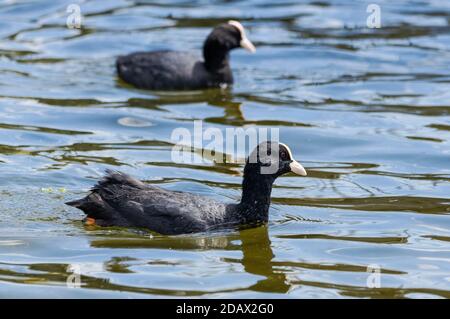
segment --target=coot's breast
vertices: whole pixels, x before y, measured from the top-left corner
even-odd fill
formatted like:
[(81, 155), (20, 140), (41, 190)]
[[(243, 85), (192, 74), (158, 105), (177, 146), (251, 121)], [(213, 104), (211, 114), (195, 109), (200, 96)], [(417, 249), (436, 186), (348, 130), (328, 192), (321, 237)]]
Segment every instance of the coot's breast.
[(117, 59), (117, 70), (120, 77), (125, 81), (139, 88), (158, 90), (171, 90), (194, 89), (208, 87), (208, 73), (205, 68), (202, 60), (200, 56), (191, 52), (175, 51), (157, 51), (153, 52), (140, 52), (131, 54), (126, 56), (122, 56)]

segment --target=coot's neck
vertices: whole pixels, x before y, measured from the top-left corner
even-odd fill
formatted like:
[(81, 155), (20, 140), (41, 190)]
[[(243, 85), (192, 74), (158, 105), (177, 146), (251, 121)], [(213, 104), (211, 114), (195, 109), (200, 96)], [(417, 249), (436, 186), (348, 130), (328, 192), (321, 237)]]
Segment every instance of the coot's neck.
[(268, 217), (272, 187), (275, 178), (271, 175), (265, 174), (258, 174), (260, 173), (249, 170), (245, 170), (242, 186), (242, 195), (241, 202), (236, 206), (237, 213), (240, 217), (243, 224), (248, 224), (264, 222), (268, 222)]
[(223, 73), (229, 71), (229, 51), (235, 47), (236, 47), (236, 44), (229, 40), (225, 35), (222, 29), (216, 29), (212, 32), (211, 32), (205, 41), (203, 47), (203, 54), (205, 66), (208, 71), (214, 73)]
[(204, 46), (203, 53), (205, 64), (207, 70), (213, 73), (220, 73), (229, 70), (229, 51), (224, 48), (220, 47), (215, 47), (214, 44), (210, 44), (209, 45), (207, 41)]

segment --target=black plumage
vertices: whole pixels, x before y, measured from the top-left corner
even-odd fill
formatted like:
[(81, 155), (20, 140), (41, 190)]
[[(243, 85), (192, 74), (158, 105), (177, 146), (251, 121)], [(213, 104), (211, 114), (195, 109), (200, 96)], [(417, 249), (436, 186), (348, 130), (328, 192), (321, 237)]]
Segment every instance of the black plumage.
[[(80, 209), (99, 226), (118, 226), (146, 228), (157, 233), (169, 235), (200, 232), (242, 226), (254, 226), (268, 221), (268, 216), (272, 186), (277, 177), (289, 172), (293, 172), (300, 175), (306, 175), (304, 168), (292, 158), (291, 152), (286, 145), (273, 142), (264, 142), (257, 147), (246, 161), (242, 186), (242, 197), (239, 203), (224, 203), (216, 201), (210, 198), (189, 193), (169, 191), (155, 186), (145, 184), (123, 173), (112, 171), (107, 171), (107, 175), (93, 187), (90, 194), (82, 199), (66, 203)], [(263, 170), (271, 168), (275, 168), (268, 172)]]
[(246, 38), (244, 29), (238, 21), (230, 21), (216, 27), (205, 40), (203, 48), (203, 59), (195, 53), (180, 51), (169, 51), (139, 52), (119, 57), (116, 62), (116, 66), (119, 77), (126, 82), (138, 88), (156, 90), (187, 90), (220, 87), (234, 83), (229, 61), (229, 51), (239, 47), (243, 47), (253, 52), (255, 49), (252, 43)]

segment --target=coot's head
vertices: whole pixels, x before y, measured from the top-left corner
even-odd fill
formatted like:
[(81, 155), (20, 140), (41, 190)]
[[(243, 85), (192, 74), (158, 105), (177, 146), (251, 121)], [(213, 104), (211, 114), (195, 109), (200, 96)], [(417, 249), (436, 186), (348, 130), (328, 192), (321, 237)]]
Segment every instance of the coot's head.
[(265, 177), (264, 179), (274, 180), (277, 177), (290, 172), (303, 176), (307, 175), (306, 171), (303, 166), (294, 159), (291, 151), (287, 145), (280, 143), (268, 141), (269, 142), (264, 142), (258, 145), (248, 158), (244, 170), (244, 176), (250, 177), (249, 175)]
[(205, 41), (203, 49), (203, 53), (206, 64), (217, 64), (226, 61), (230, 50), (241, 47), (251, 52), (255, 52), (256, 51), (255, 47), (246, 36), (244, 28), (238, 21), (231, 20), (214, 28)]

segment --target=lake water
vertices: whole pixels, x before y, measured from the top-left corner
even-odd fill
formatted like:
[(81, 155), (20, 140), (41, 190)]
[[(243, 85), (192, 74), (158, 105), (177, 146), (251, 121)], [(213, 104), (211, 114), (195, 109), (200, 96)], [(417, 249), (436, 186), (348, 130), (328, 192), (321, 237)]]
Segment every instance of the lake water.
[[(0, 297), (64, 297), (97, 298), (109, 297), (338, 298), (365, 297), (450, 298), (450, 2), (437, 0), (421, 1), (256, 0), (252, 1), (9, 1), (0, 4)], [(193, 120), (203, 120), (204, 127), (275, 127), (310, 174), (306, 177), (287, 175), (275, 181), (269, 226), (240, 231), (168, 237), (121, 228), (105, 229), (84, 227), (82, 212), (64, 205), (65, 201), (83, 196), (107, 168), (121, 170), (150, 183), (170, 189), (207, 195), (225, 201), (239, 200), (242, 165), (213, 164), (175, 164), (171, 159), (171, 132), (178, 127), (192, 128)], [(252, 55), (243, 50), (232, 51), (232, 64), (236, 84), (231, 90), (176, 93), (156, 93), (133, 89), (116, 79), (114, 57), (128, 52), (166, 48), (199, 50), (212, 27), (231, 18), (241, 21), (258, 50)], [(66, 27), (68, 4), (79, 3), (83, 17), (81, 30)], [(381, 5), (381, 29), (370, 29), (366, 25), (368, 3)], [(66, 283), (74, 271), (81, 274), (79, 288), (69, 288)]]

